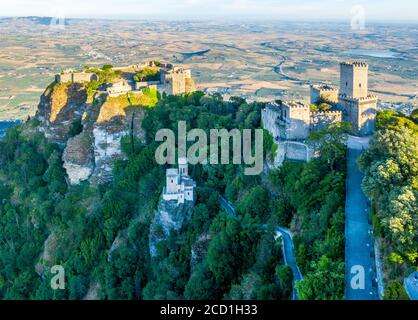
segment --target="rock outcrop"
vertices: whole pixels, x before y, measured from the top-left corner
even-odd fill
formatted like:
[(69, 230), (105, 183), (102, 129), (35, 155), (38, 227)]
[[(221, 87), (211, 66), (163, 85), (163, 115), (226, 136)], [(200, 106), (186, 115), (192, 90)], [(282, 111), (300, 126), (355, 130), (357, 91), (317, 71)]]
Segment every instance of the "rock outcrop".
[(40, 121), (40, 129), (45, 135), (49, 139), (60, 144), (65, 145), (69, 137), (70, 130), (74, 122), (80, 120), (87, 107), (87, 95), (84, 85), (76, 83), (68, 84), (63, 83), (59, 84), (53, 83), (45, 91), (41, 97), (36, 114), (36, 118)]
[(63, 157), (64, 167), (66, 169), (70, 184), (76, 185), (83, 181), (87, 180), (92, 175), (94, 167), (94, 162), (92, 142), (91, 136), (87, 132), (83, 132), (78, 135), (74, 137), (69, 139), (63, 153)]
[(203, 233), (196, 241), (192, 246), (191, 251), (191, 256), (190, 265), (191, 271), (192, 273), (195, 267), (195, 266), (203, 261), (208, 251), (209, 245), (212, 238), (211, 234), (209, 233)]
[(159, 242), (167, 239), (171, 232), (180, 230), (190, 221), (193, 211), (194, 203), (190, 201), (187, 201), (183, 204), (178, 204), (177, 201), (169, 201), (161, 200), (159, 204), (153, 221), (150, 227), (149, 246), (151, 256), (153, 257), (157, 255), (157, 246)]
[[(67, 172), (69, 183), (75, 185), (83, 181), (88, 180), (93, 183), (106, 183), (112, 180), (112, 170), (114, 161), (123, 157), (121, 149), (121, 141), (122, 137), (129, 135), (144, 141), (145, 133), (142, 127), (142, 120), (145, 112), (141, 106), (147, 104), (146, 98), (141, 92), (125, 94), (117, 97), (111, 97), (103, 92), (96, 93), (94, 97), (88, 97), (86, 88), (87, 84), (79, 83), (53, 83), (45, 91), (41, 97), (36, 116), (40, 124), (39, 131), (43, 132), (48, 139), (61, 145), (64, 149), (63, 156), (64, 167)], [(78, 123), (80, 132), (74, 132), (74, 126)]]

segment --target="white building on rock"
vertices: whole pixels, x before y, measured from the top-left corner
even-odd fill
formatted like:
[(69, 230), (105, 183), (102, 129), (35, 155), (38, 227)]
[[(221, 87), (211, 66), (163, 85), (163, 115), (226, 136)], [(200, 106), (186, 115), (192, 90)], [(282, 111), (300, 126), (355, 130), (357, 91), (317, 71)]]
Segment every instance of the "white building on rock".
[(168, 201), (175, 201), (179, 204), (185, 203), (185, 201), (194, 201), (194, 189), (196, 185), (192, 178), (188, 176), (188, 167), (187, 158), (179, 158), (179, 168), (173, 168), (167, 169), (166, 174), (166, 185), (163, 190), (163, 200)]

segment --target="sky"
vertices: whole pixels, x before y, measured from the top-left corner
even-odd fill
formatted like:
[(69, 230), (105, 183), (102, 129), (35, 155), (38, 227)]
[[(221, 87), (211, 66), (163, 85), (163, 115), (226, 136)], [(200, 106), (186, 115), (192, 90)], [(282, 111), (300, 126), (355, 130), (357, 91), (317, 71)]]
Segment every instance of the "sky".
[(52, 16), (72, 18), (76, 17), (107, 18), (119, 18), (124, 19), (137, 18), (190, 19), (224, 19), (228, 18), (294, 20), (317, 20), (321, 21), (336, 20), (348, 20), (363, 10), (366, 19), (370, 21), (409, 21), (418, 22), (418, 0), (412, 0), (91, 0), (87, 1), (83, 0), (0, 0), (0, 16)]

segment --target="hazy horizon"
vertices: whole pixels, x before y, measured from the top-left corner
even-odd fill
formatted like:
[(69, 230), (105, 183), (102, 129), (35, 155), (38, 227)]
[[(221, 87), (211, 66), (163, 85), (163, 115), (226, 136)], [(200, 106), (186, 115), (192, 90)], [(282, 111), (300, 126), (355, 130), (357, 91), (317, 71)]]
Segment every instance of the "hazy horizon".
[(321, 0), (317, 1), (301, 0), (297, 1), (285, 0), (228, 0), (224, 1), (216, 0), (178, 0), (174, 1), (164, 0), (149, 1), (141, 0), (92, 0), (88, 2), (77, 0), (70, 1), (64, 0), (40, 0), (36, 1), (22, 0), (16, 0), (12, 3), (2, 4), (1, 17), (28, 17), (26, 16), (81, 18), (134, 20), (139, 19), (186, 20), (215, 20), (224, 19), (239, 20), (300, 21), (316, 21), (320, 22), (345, 21), (349, 22), (358, 11), (359, 5), (364, 11), (366, 22), (417, 22), (418, 2), (411, 0), (400, 0), (395, 3), (388, 0), (379, 1), (375, 0), (364, 1), (342, 0)]
[[(300, 18), (296, 19), (287, 19), (285, 18), (281, 19), (254, 17), (234, 17), (227, 21), (223, 17), (194, 18), (148, 15), (150, 16), (137, 16), (133, 17), (127, 16), (102, 16), (98, 17), (80, 16), (65, 16), (66, 19), (71, 20), (86, 20), (131, 21), (151, 21), (155, 22), (162, 21), (171, 22), (169, 21), (178, 22), (223, 22), (226, 24), (230, 22), (243, 23), (247, 22), (254, 23), (258, 22), (271, 23), (281, 23), (279, 22), (288, 23), (330, 23), (351, 24), (347, 19), (310, 19), (308, 18), (304, 19)], [(371, 25), (380, 24), (418, 25), (418, 20), (375, 20), (369, 19), (366, 23)], [(55, 16), (49, 15), (35, 15), (13, 16), (0, 16), (0, 19), (38, 18), (52, 18)]]

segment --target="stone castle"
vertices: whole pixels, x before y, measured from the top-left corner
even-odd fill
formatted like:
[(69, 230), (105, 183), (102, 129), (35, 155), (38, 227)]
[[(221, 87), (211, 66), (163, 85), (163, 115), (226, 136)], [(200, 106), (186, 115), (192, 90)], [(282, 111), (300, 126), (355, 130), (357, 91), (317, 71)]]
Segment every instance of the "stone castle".
[(369, 94), (368, 89), (368, 65), (363, 62), (348, 62), (344, 63), (341, 63), (339, 99), (337, 106), (343, 113), (343, 120), (351, 123), (355, 132), (359, 135), (363, 136), (372, 134), (374, 130), (376, 117), (376, 113), (378, 98), (376, 95)]
[(85, 72), (75, 72), (72, 70), (66, 70), (59, 74), (55, 75), (55, 81), (58, 83), (68, 83), (66, 82), (75, 83), (80, 83), (94, 81), (98, 81), (99, 79), (97, 75), (93, 73)]
[[(160, 93), (164, 93), (170, 95), (177, 95), (189, 93), (196, 90), (196, 86), (191, 74), (191, 70), (169, 64), (156, 63), (152, 61), (147, 63), (124, 67), (114, 68), (112, 69), (121, 71), (124, 73), (124, 77), (115, 81), (117, 82), (107, 84), (106, 92), (111, 96), (117, 96), (132, 91), (140, 91), (145, 88), (156, 88)], [(78, 72), (71, 70), (67, 70), (55, 76), (55, 81), (58, 83), (83, 83), (93, 81), (99, 81), (99, 76), (93, 72), (86, 71)], [(154, 81), (134, 81), (134, 72), (146, 68), (158, 68), (159, 72), (159, 79)]]
[[(369, 94), (368, 89), (368, 65), (363, 62), (344, 62), (340, 64), (340, 89), (325, 84), (317, 85), (311, 85), (310, 90), (310, 99), (311, 105), (300, 102), (273, 102), (268, 104), (262, 111), (262, 121), (265, 129), (269, 131), (277, 141), (305, 141), (311, 131), (319, 130), (330, 124), (345, 121), (351, 124), (356, 134), (360, 136), (365, 136), (373, 133), (375, 125), (377, 102), (377, 96)], [(328, 108), (324, 109), (319, 108), (324, 102)]]
[[(160, 79), (156, 81), (143, 81), (135, 83), (135, 89), (140, 90), (144, 88), (149, 87), (157, 89), (159, 92), (168, 94), (169, 95), (177, 95), (192, 92), (196, 90), (196, 86), (191, 74), (191, 70), (180, 67), (173, 66), (172, 64), (159, 64), (160, 72)], [(153, 61), (148, 65), (153, 67)]]
[(179, 167), (167, 169), (166, 174), (166, 185), (163, 190), (163, 200), (168, 201), (175, 201), (179, 204), (183, 204), (186, 201), (194, 201), (194, 188), (196, 187), (196, 183), (193, 180), (188, 174), (188, 165), (187, 158), (179, 158), (178, 163)]

